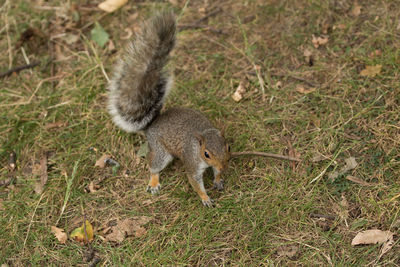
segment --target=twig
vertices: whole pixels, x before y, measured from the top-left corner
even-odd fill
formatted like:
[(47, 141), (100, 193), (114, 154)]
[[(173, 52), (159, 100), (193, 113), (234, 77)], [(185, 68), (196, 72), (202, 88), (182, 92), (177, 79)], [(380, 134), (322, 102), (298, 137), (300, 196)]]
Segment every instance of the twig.
[(222, 34), (226, 34), (224, 35), (228, 34), (223, 31), (218, 29), (215, 29), (207, 25), (195, 24), (181, 24), (177, 27), (181, 30), (190, 29), (205, 29), (215, 33)]
[(222, 11), (222, 8), (221, 7), (217, 7), (215, 10), (207, 14), (201, 18), (194, 22), (194, 24), (199, 24), (201, 23), (210, 17), (215, 15)]
[(35, 67), (39, 65), (41, 63), (39, 62), (35, 62), (33, 63), (24, 65), (15, 67), (10, 69), (7, 71), (0, 74), (0, 78), (2, 78), (7, 77), (11, 75), (15, 72), (15, 73), (19, 73), (21, 71), (26, 69), (30, 69)]
[(231, 158), (232, 158), (244, 155), (251, 155), (267, 157), (284, 160), (294, 161), (297, 162), (301, 162), (301, 159), (288, 156), (284, 156), (284, 155), (268, 153), (255, 151), (245, 151), (241, 152), (232, 152), (231, 154)]
[(271, 73), (272, 76), (282, 77), (286, 78), (285, 77), (297, 80), (305, 83), (309, 85), (309, 86), (316, 87), (320, 87), (321, 85), (313, 83), (313, 82), (307, 80), (307, 79), (300, 77), (289, 74), (283, 74)]

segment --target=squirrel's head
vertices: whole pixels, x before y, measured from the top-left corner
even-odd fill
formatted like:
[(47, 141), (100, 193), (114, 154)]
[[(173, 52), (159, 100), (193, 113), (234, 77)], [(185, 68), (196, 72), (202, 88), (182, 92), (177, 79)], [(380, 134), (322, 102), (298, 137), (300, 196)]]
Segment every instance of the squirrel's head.
[(228, 162), (230, 158), (230, 148), (225, 139), (222, 132), (215, 129), (205, 130), (203, 133), (196, 133), (195, 136), (199, 143), (200, 148), (199, 152), (202, 159), (209, 165), (215, 168), (220, 172), (226, 169), (228, 165)]

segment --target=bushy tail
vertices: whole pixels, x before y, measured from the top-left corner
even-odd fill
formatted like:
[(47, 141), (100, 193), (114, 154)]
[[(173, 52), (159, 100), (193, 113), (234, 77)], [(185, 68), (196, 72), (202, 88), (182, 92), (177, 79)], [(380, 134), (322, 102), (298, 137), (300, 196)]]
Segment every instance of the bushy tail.
[(159, 114), (168, 91), (172, 84), (172, 76), (163, 69), (169, 59), (169, 53), (173, 48), (175, 43), (176, 23), (175, 17), (172, 12), (163, 12), (143, 23), (141, 30), (136, 36), (134, 41), (130, 43), (124, 55), (119, 61), (109, 85), (109, 111), (112, 116), (115, 123), (127, 132), (136, 132), (145, 129)]

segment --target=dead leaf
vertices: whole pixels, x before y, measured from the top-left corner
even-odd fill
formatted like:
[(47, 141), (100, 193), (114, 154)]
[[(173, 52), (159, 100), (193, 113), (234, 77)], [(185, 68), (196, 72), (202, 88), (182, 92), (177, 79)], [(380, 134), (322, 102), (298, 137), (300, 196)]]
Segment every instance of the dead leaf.
[(40, 181), (37, 181), (35, 184), (34, 190), (37, 194), (41, 194), (43, 191), (44, 186), (46, 183), (48, 179), (47, 166), (47, 156), (45, 153), (40, 161), (40, 164), (37, 166), (36, 164), (36, 170), (34, 165), (34, 169), (36, 173), (37, 172), (36, 174), (40, 175)]
[(281, 89), (283, 85), (281, 81), (278, 81), (275, 85), (275, 87), (279, 89), (280, 87)]
[(358, 164), (355, 159), (354, 157), (350, 157), (346, 159), (345, 160), (345, 166), (344, 166), (339, 170), (341, 171), (335, 171), (329, 174), (329, 179), (333, 180), (337, 178), (339, 176), (344, 174), (349, 171), (355, 169)]
[(110, 53), (112, 53), (116, 52), (116, 49), (114, 44), (112, 40), (110, 40), (108, 44), (108, 47), (107, 48)]
[(312, 37), (312, 42), (315, 48), (318, 48), (319, 46), (323, 46), (327, 44), (329, 40), (328, 37), (320, 36), (322, 37), (315, 37), (313, 34)]
[(94, 181), (91, 181), (88, 187), (90, 193), (92, 193), (96, 192), (99, 187), (100, 189), (100, 186), (96, 184), (94, 184)]
[(346, 25), (344, 24), (336, 24), (338, 25), (334, 25), (332, 29), (334, 30), (339, 29), (345, 29), (346, 27)]
[(360, 15), (361, 13), (361, 9), (362, 7), (356, 2), (353, 7), (351, 11), (351, 14), (356, 17)]
[(232, 96), (232, 97), (235, 102), (239, 102), (242, 98), (243, 99), (244, 94), (246, 91), (246, 90), (244, 86), (243, 82), (240, 82), (236, 90)]
[[(82, 226), (73, 230), (70, 235), (70, 238), (76, 241), (83, 243), (92, 242), (94, 237), (93, 228), (91, 224), (87, 219), (86, 221), (86, 225), (82, 224)], [(86, 234), (85, 232), (86, 229)]]
[(348, 175), (347, 177), (346, 175), (346, 179), (348, 180), (364, 186), (369, 186), (373, 185), (369, 183), (364, 181), (357, 177)]
[(297, 253), (299, 249), (298, 246), (294, 245), (288, 245), (284, 246), (281, 246), (277, 248), (277, 254), (280, 256), (285, 256), (289, 258), (293, 258)]
[(374, 77), (379, 74), (380, 74), (382, 67), (382, 65), (377, 65), (375, 66), (366, 66), (366, 68), (360, 72), (360, 74), (361, 76)]
[(307, 94), (312, 92), (316, 90), (316, 88), (311, 88), (307, 89), (302, 85), (298, 84), (296, 87), (296, 91), (303, 94)]
[(372, 58), (381, 56), (382, 54), (381, 50), (375, 50), (369, 54), (369, 57)]
[(102, 10), (106, 12), (111, 13), (118, 9), (124, 5), (129, 1), (127, 0), (106, 0), (98, 5), (98, 7)]
[(316, 155), (311, 159), (311, 162), (316, 163), (321, 161), (328, 160), (332, 157), (331, 156), (327, 156), (320, 154)]
[(393, 233), (389, 231), (384, 231), (376, 229), (372, 229), (374, 230), (368, 230), (360, 232), (355, 236), (351, 243), (352, 246), (363, 244), (369, 244), (384, 243), (393, 240), (394, 233)]
[(96, 161), (95, 166), (97, 166), (101, 168), (104, 168), (106, 165), (106, 160), (110, 158), (111, 156), (107, 154), (104, 154)]
[(57, 121), (58, 122), (50, 123), (49, 123), (44, 126), (45, 130), (49, 130), (51, 129), (63, 127), (67, 125), (67, 122)]
[(140, 237), (146, 234), (147, 230), (142, 226), (146, 224), (151, 221), (151, 218), (146, 216), (140, 216), (129, 219), (125, 219), (117, 222), (117, 224), (108, 228), (106, 232), (110, 232), (104, 238), (108, 241), (120, 243), (127, 237), (130, 236)]
[(74, 34), (70, 33), (67, 33), (67, 34), (61, 37), (61, 39), (65, 41), (66, 43), (70, 45), (77, 42), (79, 39), (79, 35)]
[(303, 54), (305, 58), (306, 63), (311, 66), (313, 65), (312, 52), (308, 49), (306, 48), (303, 53)]
[(68, 238), (66, 232), (65, 234), (64, 230), (55, 226), (51, 226), (51, 231), (55, 236), (58, 241), (62, 244), (65, 244)]

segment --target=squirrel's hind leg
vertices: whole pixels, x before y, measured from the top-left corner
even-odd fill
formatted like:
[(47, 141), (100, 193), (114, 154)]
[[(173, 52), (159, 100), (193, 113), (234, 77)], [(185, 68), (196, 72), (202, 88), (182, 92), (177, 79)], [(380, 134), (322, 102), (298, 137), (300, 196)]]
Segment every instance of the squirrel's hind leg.
[(153, 148), (150, 144), (150, 149), (148, 157), (149, 158), (150, 174), (150, 178), (149, 183), (147, 187), (147, 191), (151, 192), (153, 195), (159, 193), (161, 186), (159, 179), (160, 175), (159, 173), (173, 160), (173, 156), (169, 153), (161, 146), (156, 146), (156, 148)]

